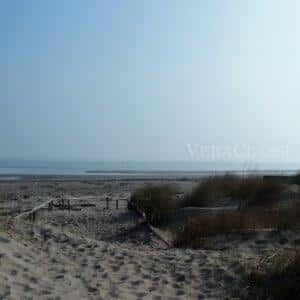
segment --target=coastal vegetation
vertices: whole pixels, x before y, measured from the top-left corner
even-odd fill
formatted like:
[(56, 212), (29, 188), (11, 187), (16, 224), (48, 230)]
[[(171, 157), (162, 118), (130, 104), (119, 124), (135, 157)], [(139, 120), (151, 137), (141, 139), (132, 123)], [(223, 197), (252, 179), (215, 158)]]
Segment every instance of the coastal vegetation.
[(150, 184), (135, 191), (131, 197), (129, 204), (129, 208), (133, 208), (142, 213), (143, 213), (147, 221), (153, 225), (160, 225), (165, 224), (168, 220), (169, 215), (172, 209), (172, 200), (173, 192), (171, 188), (167, 185), (160, 185), (154, 186)]
[(216, 214), (206, 213), (201, 213), (196, 217), (190, 218), (183, 224), (182, 228), (177, 230), (174, 239), (174, 246), (179, 247), (186, 247), (197, 248), (201, 247), (208, 237), (209, 238), (218, 236), (241, 235), (250, 234), (262, 230), (268, 230), (278, 232), (281, 230), (300, 230), (300, 205), (296, 205), (284, 210), (261, 210), (237, 211), (222, 211)]
[(247, 177), (231, 175), (226, 175), (222, 176), (214, 176), (203, 179), (198, 185), (190, 194), (186, 195), (184, 204), (185, 206), (204, 207), (208, 207), (217, 205), (221, 201), (225, 199), (238, 201), (239, 205), (239, 208), (259, 205), (266, 206), (278, 201), (284, 189), (284, 185), (279, 180), (273, 179), (267, 179), (257, 176), (247, 176)]
[(261, 258), (259, 262), (253, 267), (249, 271), (246, 277), (246, 280), (250, 288), (250, 292), (246, 298), (250, 300), (251, 299), (264, 300), (262, 299), (279, 300), (298, 299), (300, 292), (300, 253), (297, 251), (293, 251), (289, 253), (270, 253)]
[[(194, 248), (201, 247), (206, 239), (214, 236), (239, 234), (240, 235), (262, 230), (296, 230), (300, 229), (300, 205), (296, 203), (284, 208), (280, 208), (280, 204), (286, 189), (287, 183), (273, 177), (267, 178), (256, 176), (239, 176), (226, 174), (222, 176), (212, 176), (201, 180), (193, 190), (185, 196), (179, 205), (174, 203), (175, 194), (171, 187), (167, 185), (147, 185), (138, 189), (133, 193), (129, 202), (129, 207), (134, 209), (143, 214), (148, 222), (153, 225), (158, 226), (164, 225), (172, 229), (174, 236), (173, 242), (175, 247), (190, 247)], [(190, 212), (196, 212), (184, 219), (181, 224), (174, 229), (171, 224), (174, 219), (170, 218), (172, 211), (178, 215), (189, 212), (184, 208), (192, 208)]]
[[(286, 188), (286, 183), (274, 177), (267, 178), (256, 176), (249, 176), (245, 177), (241, 176), (224, 175), (211, 177), (202, 180), (192, 192), (185, 197), (184, 205), (207, 208), (207, 210), (187, 219), (183, 225), (176, 232), (174, 240), (174, 245), (178, 247), (201, 247), (204, 240), (210, 237), (221, 235), (244, 234), (262, 230), (300, 230), (300, 206), (297, 202), (293, 202), (284, 206), (285, 202), (281, 201)], [(223, 199), (227, 199), (233, 208), (228, 210), (221, 208), (213, 213), (209, 208), (219, 206)], [(282, 203), (284, 207), (279, 207)]]

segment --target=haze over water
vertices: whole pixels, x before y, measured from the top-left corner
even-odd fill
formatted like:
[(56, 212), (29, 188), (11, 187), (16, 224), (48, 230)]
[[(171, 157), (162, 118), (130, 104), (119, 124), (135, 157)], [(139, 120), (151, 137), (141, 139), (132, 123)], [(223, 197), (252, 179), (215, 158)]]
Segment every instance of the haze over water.
[(261, 164), (239, 163), (223, 163), (209, 162), (185, 161), (154, 161), (142, 162), (128, 161), (84, 162), (56, 161), (17, 161), (8, 160), (4, 161), (0, 161), (0, 175), (102, 175), (107, 176), (116, 175), (129, 176), (138, 175), (166, 173), (194, 173), (228, 171), (250, 172), (259, 171), (275, 171), (281, 173), (288, 173), (297, 170), (300, 166), (292, 164)]

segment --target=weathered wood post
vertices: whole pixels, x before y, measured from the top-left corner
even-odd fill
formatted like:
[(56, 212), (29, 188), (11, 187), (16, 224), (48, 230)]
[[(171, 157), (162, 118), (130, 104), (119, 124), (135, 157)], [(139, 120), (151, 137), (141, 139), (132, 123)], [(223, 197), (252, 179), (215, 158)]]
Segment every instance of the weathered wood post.
[(35, 222), (36, 216), (36, 211), (33, 211), (32, 214), (32, 221)]
[(116, 199), (116, 209), (118, 210), (119, 205), (118, 201), (120, 200)]
[(109, 199), (110, 198), (106, 197), (106, 209), (109, 209)]
[(68, 199), (68, 210), (70, 211), (71, 208), (70, 203), (70, 199)]

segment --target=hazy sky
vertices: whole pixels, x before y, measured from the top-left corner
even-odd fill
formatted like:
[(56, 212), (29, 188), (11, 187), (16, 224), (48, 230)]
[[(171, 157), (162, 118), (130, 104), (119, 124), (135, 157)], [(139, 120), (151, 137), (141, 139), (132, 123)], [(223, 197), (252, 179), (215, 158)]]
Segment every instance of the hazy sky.
[(300, 59), (300, 1), (286, 0), (201, 1), (197, 0), (119, 0), (56, 0), (0, 0), (0, 137), (0, 158), (109, 160), (174, 160), (191, 159), (188, 147), (216, 146), (218, 151), (232, 149), (237, 145), (261, 151), (267, 160), (272, 158), (268, 151), (289, 148), (289, 156), (281, 155), (282, 160), (300, 161)]

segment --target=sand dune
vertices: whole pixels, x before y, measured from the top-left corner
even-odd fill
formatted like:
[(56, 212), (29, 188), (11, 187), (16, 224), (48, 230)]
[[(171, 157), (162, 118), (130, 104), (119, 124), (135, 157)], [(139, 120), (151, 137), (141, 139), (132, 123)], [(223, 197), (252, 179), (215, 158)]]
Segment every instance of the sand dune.
[[(122, 197), (136, 186), (113, 182), (101, 184), (89, 183), (46, 184), (38, 191), (33, 191), (29, 182), (27, 188), (22, 188), (21, 192), (15, 193), (16, 201), (26, 201), (26, 210), (50, 196), (56, 195), (58, 188), (74, 198), (71, 206), (81, 208), (68, 211), (55, 208), (51, 211), (45, 210), (39, 213), (35, 222), (23, 218), (13, 219), (7, 231), (0, 232), (0, 299), (176, 299), (240, 299), (247, 290), (243, 277), (246, 269), (267, 252), (282, 249), (298, 248), (300, 244), (300, 237), (292, 233), (264, 233), (241, 240), (230, 241), (223, 238), (224, 251), (181, 249), (170, 249), (140, 222), (139, 217), (127, 211), (127, 207), (121, 204), (119, 209), (106, 210), (99, 198), (109, 192), (111, 196)], [(19, 191), (19, 183), (8, 187)], [(1, 202), (2, 208), (8, 205), (9, 200)], [(22, 213), (23, 207), (20, 203), (18, 213)], [(29, 198), (22, 197), (24, 193), (29, 194)], [(84, 203), (94, 204), (80, 206)]]

